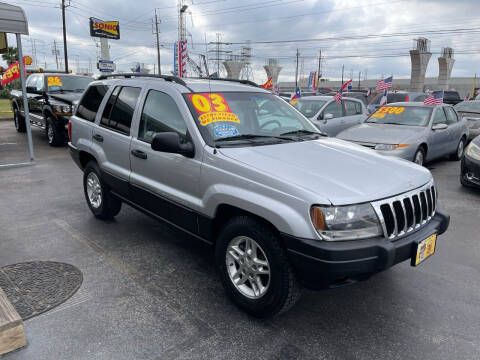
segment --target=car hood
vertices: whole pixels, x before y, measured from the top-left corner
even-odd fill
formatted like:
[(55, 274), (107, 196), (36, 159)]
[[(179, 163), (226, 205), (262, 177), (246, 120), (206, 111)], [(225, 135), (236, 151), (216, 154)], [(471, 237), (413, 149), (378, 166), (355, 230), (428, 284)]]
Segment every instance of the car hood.
[(418, 135), (419, 132), (425, 129), (422, 127), (386, 124), (364, 123), (354, 126), (343, 131), (336, 136), (341, 139), (358, 142), (389, 144), (398, 144), (413, 136)]
[(73, 104), (78, 101), (81, 97), (83, 93), (81, 92), (73, 92), (75, 93), (55, 94), (49, 94), (50, 97), (57, 100), (70, 104)]
[(358, 145), (332, 138), (324, 138), (319, 140), (298, 142), (261, 146), (223, 148), (219, 149), (221, 153), (229, 158), (295, 186), (328, 199), (334, 205), (342, 205), (366, 202), (393, 196), (422, 186), (432, 178), (428, 170), (415, 164), (404, 160), (383, 156), (370, 149)]

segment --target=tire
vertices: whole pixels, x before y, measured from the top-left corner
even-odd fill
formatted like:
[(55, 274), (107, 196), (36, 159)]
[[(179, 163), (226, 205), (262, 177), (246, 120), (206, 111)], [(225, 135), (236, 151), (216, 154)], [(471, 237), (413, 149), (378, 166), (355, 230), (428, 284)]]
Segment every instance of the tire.
[(13, 114), (13, 118), (15, 126), (17, 132), (21, 133), (25, 133), (26, 131), (26, 127), (25, 120), (20, 114), (16, 106), (15, 106), (13, 110), (14, 116)]
[[(232, 299), (235, 304), (249, 314), (259, 318), (265, 318), (278, 315), (290, 309), (300, 297), (302, 289), (287, 258), (286, 252), (277, 236), (269, 226), (260, 221), (247, 216), (240, 216), (232, 219), (224, 226), (216, 242), (215, 254), (216, 264), (223, 284), (228, 296)], [(247, 246), (247, 241), (255, 243), (257, 255), (248, 257), (249, 251)], [(260, 277), (260, 285), (253, 285), (256, 281), (250, 282), (250, 277), (254, 279)], [(238, 285), (234, 285), (233, 278), (237, 278)], [(241, 251), (233, 250), (232, 245)], [(242, 275), (235, 276), (233, 275), (243, 273)], [(265, 274), (268, 269), (269, 275)], [(232, 252), (236, 257), (231, 256)], [(256, 292), (252, 290), (256, 288)]]
[(423, 147), (419, 147), (415, 153), (413, 160), (413, 162), (421, 166), (424, 166), (425, 162), (425, 151)]
[(105, 184), (101, 177), (101, 173), (98, 164), (94, 161), (90, 161), (86, 166), (84, 170), (83, 184), (84, 186), (84, 194), (88, 205), (95, 217), (104, 220), (109, 220), (114, 218), (120, 212), (122, 203), (116, 198), (112, 196), (109, 189)]
[(60, 130), (55, 124), (54, 118), (48, 117), (46, 120), (45, 132), (49, 145), (54, 147), (61, 146), (65, 145), (65, 137), (64, 130)]
[(450, 156), (450, 160), (455, 161), (460, 161), (463, 156), (466, 141), (464, 137), (462, 137), (457, 146), (455, 153), (451, 154)]

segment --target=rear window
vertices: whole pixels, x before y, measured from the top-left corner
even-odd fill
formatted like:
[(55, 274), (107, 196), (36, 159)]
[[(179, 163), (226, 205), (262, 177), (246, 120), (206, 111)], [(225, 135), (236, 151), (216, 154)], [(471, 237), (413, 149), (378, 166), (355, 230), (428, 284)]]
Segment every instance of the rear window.
[(80, 102), (77, 109), (76, 116), (91, 122), (95, 121), (96, 114), (103, 99), (109, 88), (107, 85), (94, 85), (89, 87)]
[(387, 102), (389, 103), (398, 102), (402, 102), (406, 101), (406, 94), (393, 93), (387, 95)]
[(104, 111), (101, 122), (102, 125), (118, 132), (128, 135), (130, 132), (130, 128), (132, 119), (136, 104), (140, 94), (141, 88), (131, 87), (122, 87), (118, 94), (116, 87), (110, 98)]
[(327, 102), (323, 100), (306, 100), (304, 101), (300, 100), (296, 102), (294, 101), (293, 100), (292, 104), (295, 108), (305, 116), (309, 118), (315, 116), (323, 105)]

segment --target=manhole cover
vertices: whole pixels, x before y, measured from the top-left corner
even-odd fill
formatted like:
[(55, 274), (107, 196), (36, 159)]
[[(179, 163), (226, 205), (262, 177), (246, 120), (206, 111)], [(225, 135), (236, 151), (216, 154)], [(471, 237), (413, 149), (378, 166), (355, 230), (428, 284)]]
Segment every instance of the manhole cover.
[(56, 262), (42, 261), (34, 261), (9, 265), (4, 267), (0, 267), (0, 286), (5, 292), (8, 298), (23, 320), (36, 316), (57, 306), (65, 301), (73, 295), (78, 289), (83, 281), (83, 277), (81, 271), (77, 268), (69, 264)]

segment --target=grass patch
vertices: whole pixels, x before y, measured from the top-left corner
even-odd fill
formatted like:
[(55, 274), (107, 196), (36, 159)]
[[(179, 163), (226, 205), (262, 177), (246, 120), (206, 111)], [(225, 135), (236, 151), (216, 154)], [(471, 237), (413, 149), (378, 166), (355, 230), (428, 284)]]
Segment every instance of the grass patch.
[(13, 116), (13, 112), (12, 112), (9, 99), (0, 99), (0, 116)]

